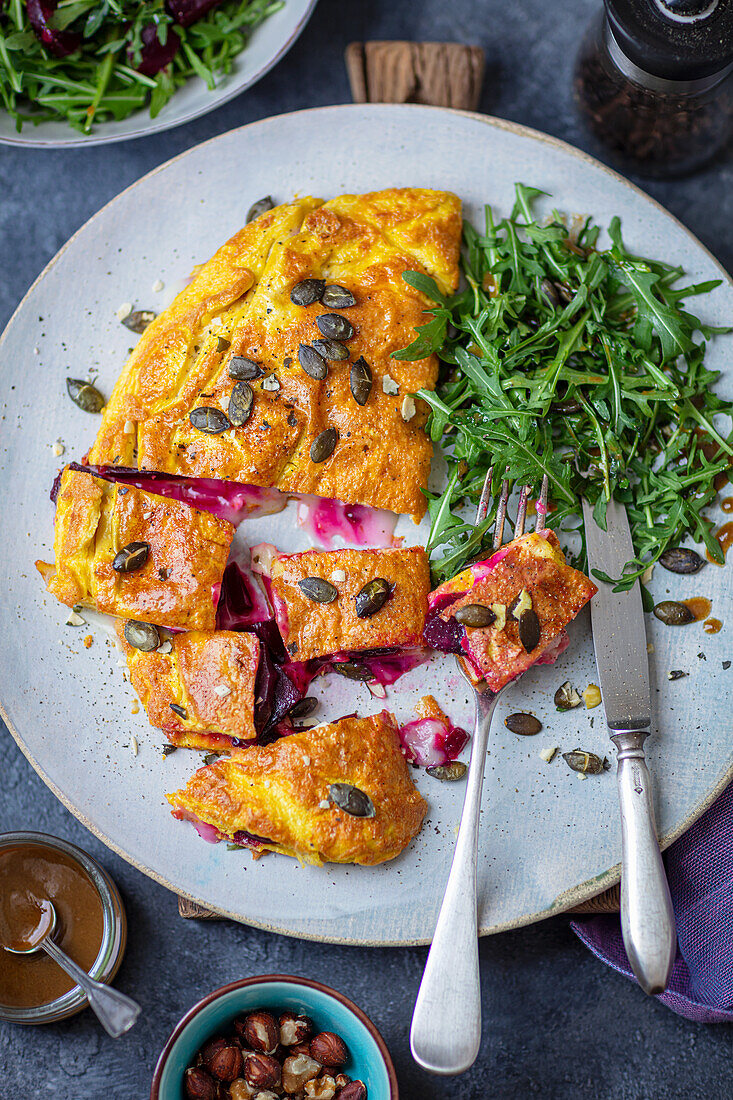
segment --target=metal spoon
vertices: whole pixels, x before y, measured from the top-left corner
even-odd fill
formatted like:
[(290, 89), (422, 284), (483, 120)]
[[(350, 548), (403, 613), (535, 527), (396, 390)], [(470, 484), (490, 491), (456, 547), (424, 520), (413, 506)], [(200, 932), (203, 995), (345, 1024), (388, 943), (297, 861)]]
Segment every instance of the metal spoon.
[(6, 947), (5, 949), (19, 955), (29, 955), (43, 950), (67, 973), (86, 995), (90, 1006), (109, 1035), (114, 1038), (122, 1036), (133, 1026), (141, 1010), (140, 1006), (130, 998), (110, 987), (93, 979), (56, 945), (52, 938), (57, 926), (57, 914), (52, 902), (45, 901), (50, 918), (50, 923), (41, 940), (32, 946), (21, 949)]

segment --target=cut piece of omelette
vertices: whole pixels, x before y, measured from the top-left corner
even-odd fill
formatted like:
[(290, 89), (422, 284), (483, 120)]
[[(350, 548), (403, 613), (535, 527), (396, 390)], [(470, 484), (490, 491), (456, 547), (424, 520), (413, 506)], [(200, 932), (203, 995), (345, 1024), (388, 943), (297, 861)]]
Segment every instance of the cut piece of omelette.
[(260, 655), (260, 641), (253, 633), (229, 631), (191, 631), (174, 635), (161, 651), (143, 652), (128, 645), (120, 628), (119, 634), (127, 662), (131, 682), (142, 702), (152, 725), (163, 730), (174, 745), (206, 750), (227, 749), (256, 738), (254, 718), (256, 678)]
[[(294, 660), (303, 661), (322, 656), (380, 648), (420, 646), (427, 612), (430, 578), (427, 554), (421, 546), (404, 549), (342, 549), (324, 552), (314, 550), (275, 557), (271, 571), (271, 587), (277, 622), (288, 653)], [(328, 582), (325, 594), (313, 589), (313, 580)]]
[[(234, 531), (233, 525), (207, 512), (199, 511), (185, 503), (67, 469), (62, 476), (57, 501), (54, 537), (55, 564), (36, 563), (47, 584), (48, 591), (66, 605), (82, 604), (121, 617), (178, 629), (214, 629), (220, 585)], [(133, 543), (146, 543), (149, 549), (145, 562), (127, 573), (112, 567), (118, 553)]]
[[(304, 863), (319, 864), (329, 862), (374, 865), (396, 857), (418, 832), (428, 807), (415, 787), (401, 750), (396, 719), (388, 711), (366, 718), (349, 717), (281, 738), (269, 746), (254, 746), (197, 771), (182, 790), (166, 795), (177, 816), (214, 827), (220, 837), (251, 848), (257, 854), (268, 850), (296, 857)], [(354, 816), (345, 806), (370, 816)]]
[[(123, 465), (197, 477), (225, 479), (375, 506), (420, 517), (427, 507), (423, 492), (430, 467), (431, 445), (424, 431), (427, 410), (408, 395), (435, 385), (438, 365), (435, 355), (416, 362), (393, 361), (390, 354), (410, 343), (430, 301), (401, 278), (406, 270), (428, 273), (446, 294), (457, 287), (461, 221), (460, 199), (450, 193), (418, 188), (390, 189), (370, 194), (341, 196), (328, 202), (306, 197), (261, 215), (227, 242), (143, 334), (105, 407), (101, 429), (89, 457), (91, 463)], [(291, 300), (294, 288), (305, 280), (317, 280), (317, 299), (304, 306)], [(360, 358), (358, 396), (353, 396), (352, 367)], [(316, 365), (316, 378), (304, 368), (302, 346)], [(344, 288), (334, 298), (322, 294), (325, 286)], [(333, 326), (347, 335), (332, 338)]]
[[(465, 654), (478, 679), (484, 679), (490, 690), (496, 692), (535, 663), (550, 663), (568, 643), (565, 628), (597, 591), (597, 586), (583, 574), (567, 565), (554, 532), (545, 528), (541, 533), (527, 534), (503, 546), (488, 559), (472, 565), (430, 594), (431, 611), (425, 633), (428, 644)], [(472, 614), (462, 609), (479, 606), (491, 623), (482, 627), (472, 627), (464, 622)], [(450, 634), (442, 629), (436, 618), (450, 626)]]

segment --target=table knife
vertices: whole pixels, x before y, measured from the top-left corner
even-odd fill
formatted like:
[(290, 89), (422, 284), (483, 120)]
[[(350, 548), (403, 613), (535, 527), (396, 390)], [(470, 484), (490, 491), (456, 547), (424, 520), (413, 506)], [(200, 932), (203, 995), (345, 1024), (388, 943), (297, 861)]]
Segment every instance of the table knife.
[[(611, 584), (599, 582), (599, 590), (591, 602), (593, 640), (603, 703), (611, 738), (617, 748), (617, 775), (621, 817), (622, 857), (621, 888), (621, 920), (623, 940), (632, 970), (644, 991), (653, 995), (666, 989), (676, 952), (676, 932), (674, 914), (656, 832), (651, 778), (645, 758), (644, 743), (649, 733), (651, 713), (647, 644), (640, 587), (637, 581), (631, 590), (615, 593)], [(590, 575), (595, 568), (617, 578), (634, 553), (625, 507), (611, 499), (606, 512), (607, 531), (603, 531), (593, 519), (593, 507), (583, 500), (583, 508)]]

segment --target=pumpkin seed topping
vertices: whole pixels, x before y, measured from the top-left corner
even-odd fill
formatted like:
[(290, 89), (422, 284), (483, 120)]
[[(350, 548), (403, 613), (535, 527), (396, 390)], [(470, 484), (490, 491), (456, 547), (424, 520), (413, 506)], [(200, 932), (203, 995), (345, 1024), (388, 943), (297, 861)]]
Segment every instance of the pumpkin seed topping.
[(134, 648), (144, 652), (151, 652), (159, 647), (161, 640), (158, 630), (154, 625), (136, 620), (128, 620), (125, 624), (124, 635), (128, 643)]
[(130, 330), (138, 334), (142, 334), (158, 315), (154, 311), (148, 310), (138, 310), (128, 313), (122, 320), (122, 324)]
[(519, 617), (519, 629), (518, 627), (519, 638), (526, 652), (530, 653), (536, 648), (540, 641), (541, 631), (539, 620), (535, 611), (531, 608), (526, 608)]
[(588, 774), (594, 775), (601, 774), (604, 770), (608, 770), (610, 765), (606, 757), (601, 758), (593, 753), (577, 748), (571, 752), (563, 753), (563, 758), (572, 770), (585, 775)]
[(329, 795), (332, 801), (341, 809), (352, 816), (370, 818), (376, 817), (376, 811), (373, 803), (369, 796), (362, 790), (348, 783), (334, 783), (329, 786)]
[(467, 774), (467, 765), (459, 761), (454, 761), (446, 765), (435, 765), (426, 768), (427, 774), (442, 781), (456, 781), (461, 779)]
[(695, 616), (691, 609), (685, 604), (674, 601), (663, 601), (653, 607), (654, 616), (666, 625), (674, 626), (685, 625), (695, 621)]
[(331, 309), (343, 309), (352, 307), (356, 305), (356, 301), (352, 293), (347, 289), (337, 284), (332, 284), (326, 286), (321, 299), (323, 305)]
[(394, 589), (392, 584), (384, 578), (378, 577), (364, 585), (355, 598), (356, 615), (360, 618), (369, 618), (376, 614), (382, 608)]
[(325, 289), (325, 281), (320, 279), (311, 278), (303, 280), (295, 285), (291, 290), (290, 298), (293, 304), (303, 307), (307, 307), (321, 300)]
[(241, 427), (246, 423), (250, 416), (253, 408), (254, 394), (249, 384), (245, 381), (236, 381), (232, 391), (228, 407), (228, 417), (230, 424), (234, 427)]
[(246, 225), (261, 215), (274, 208), (274, 200), (268, 195), (256, 201), (249, 209), (246, 216)]
[(318, 577), (307, 577), (297, 582), (298, 586), (305, 595), (311, 600), (315, 602), (326, 604), (333, 602), (338, 596), (338, 591), (336, 587), (328, 581)]
[(83, 411), (91, 413), (99, 413), (105, 404), (105, 399), (96, 387), (85, 381), (67, 377), (66, 381), (67, 391), (72, 401)]
[(321, 356), (327, 360), (334, 361), (342, 361), (348, 359), (350, 354), (347, 348), (341, 343), (335, 340), (324, 338), (313, 340), (312, 346)]
[(311, 346), (306, 344), (300, 343), (298, 351), (298, 359), (304, 371), (312, 378), (319, 381), (325, 379), (328, 373), (328, 364), (321, 354)]
[(539, 733), (542, 728), (542, 723), (534, 715), (524, 712), (517, 712), (506, 717), (504, 723), (507, 728), (513, 733), (524, 736), (533, 736)]
[(172, 711), (177, 715), (184, 720), (187, 720), (188, 716), (186, 708), (176, 703), (172, 703), (168, 705)]
[(672, 670), (668, 672), (668, 680), (673, 681), (686, 677), (688, 673), (682, 670)]
[(113, 559), (112, 566), (115, 571), (121, 573), (130, 573), (140, 568), (146, 563), (151, 549), (150, 544), (144, 541), (130, 542), (118, 552)]
[(314, 697), (304, 697), (293, 705), (288, 712), (287, 716), (292, 720), (300, 719), (308, 717), (318, 708), (318, 700)]
[(462, 625), (474, 628), (480, 628), (487, 627), (494, 623), (497, 616), (491, 608), (481, 604), (467, 604), (457, 610), (454, 616), (455, 620)]
[(373, 380), (372, 371), (362, 355), (353, 363), (350, 373), (350, 387), (352, 395), (357, 404), (361, 406), (365, 406), (369, 398), (372, 388)]
[(339, 314), (333, 313), (326, 313), (316, 317), (316, 323), (321, 334), (325, 337), (337, 340), (349, 340), (354, 334), (354, 327), (348, 319)]
[(570, 681), (565, 681), (556, 691), (554, 695), (554, 701), (558, 710), (565, 711), (578, 707), (582, 701), (579, 693), (573, 686)]
[(233, 356), (229, 363), (228, 371), (231, 378), (243, 381), (250, 381), (262, 377), (264, 372), (260, 364), (248, 358), (241, 356)]
[(662, 553), (659, 559), (660, 564), (669, 571), (680, 574), (690, 574), (697, 573), (707, 562), (694, 550), (683, 548), (671, 548)]
[(364, 683), (370, 682), (374, 679), (374, 675), (367, 665), (355, 660), (348, 660), (346, 661), (334, 661), (330, 668), (331, 671), (348, 679)]
[(327, 428), (316, 437), (311, 446), (310, 451), (310, 457), (312, 462), (316, 464), (323, 462), (331, 456), (334, 451), (339, 438), (338, 431), (334, 428)]
[(231, 428), (231, 423), (225, 413), (216, 407), (199, 406), (191, 411), (189, 418), (191, 425), (198, 430), (208, 434), (219, 434)]

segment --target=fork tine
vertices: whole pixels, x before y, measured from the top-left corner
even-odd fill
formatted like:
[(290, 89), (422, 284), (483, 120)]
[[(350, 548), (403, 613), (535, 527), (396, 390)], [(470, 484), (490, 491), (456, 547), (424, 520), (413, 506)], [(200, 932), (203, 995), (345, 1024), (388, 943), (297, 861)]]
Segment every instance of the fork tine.
[(544, 474), (542, 481), (540, 494), (536, 506), (536, 521), (535, 530), (540, 531), (546, 527), (547, 506), (548, 500), (549, 483), (547, 474)]
[(502, 483), (502, 487), (497, 509), (493, 541), (493, 549), (495, 550), (502, 546), (505, 519), (510, 488), (510, 482), (506, 478)]
[(488, 470), (484, 482), (478, 507), (474, 526), (478, 526), (487, 516), (491, 491), (491, 487), (493, 472), (493, 465)]
[(515, 538), (521, 537), (524, 533), (526, 518), (527, 505), (529, 496), (531, 489), (531, 485), (524, 485), (521, 490), (518, 504), (517, 515), (514, 533)]

